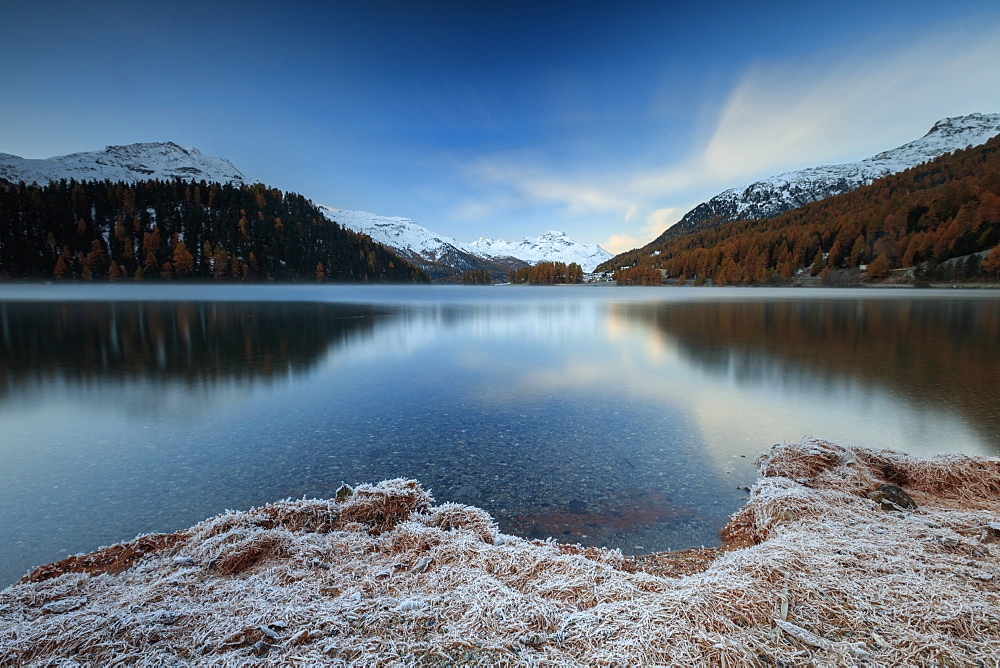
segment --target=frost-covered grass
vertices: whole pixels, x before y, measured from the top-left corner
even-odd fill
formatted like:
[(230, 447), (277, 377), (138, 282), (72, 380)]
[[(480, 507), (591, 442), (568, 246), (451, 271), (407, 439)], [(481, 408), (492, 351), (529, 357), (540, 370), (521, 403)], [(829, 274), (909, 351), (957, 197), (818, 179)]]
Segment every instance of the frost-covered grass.
[[(744, 547), (724, 553), (702, 573), (667, 579), (632, 570), (620, 552), (529, 541), (501, 534), (484, 510), (452, 503), (438, 505), (413, 481), (399, 479), (359, 487), (343, 500), (284, 501), (251, 511), (227, 513), (170, 536), (150, 536), (44, 569), (0, 593), (0, 664), (110, 663), (220, 665), (251, 663), (361, 665), (731, 665), (993, 665), (1000, 649), (1000, 567), (995, 523), (1000, 522), (1000, 459), (945, 455), (927, 459), (812, 440), (776, 448), (757, 459), (761, 476), (745, 508), (733, 516), (725, 535)], [(884, 481), (902, 486), (919, 505), (915, 511), (884, 511), (866, 495)]]

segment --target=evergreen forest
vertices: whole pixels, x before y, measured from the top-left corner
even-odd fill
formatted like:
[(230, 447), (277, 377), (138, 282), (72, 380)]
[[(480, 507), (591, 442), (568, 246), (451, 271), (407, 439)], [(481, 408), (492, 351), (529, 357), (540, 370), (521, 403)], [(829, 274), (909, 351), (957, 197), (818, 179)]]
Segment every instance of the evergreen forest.
[(582, 283), (584, 278), (583, 270), (578, 263), (548, 262), (541, 262), (535, 265), (512, 270), (509, 274), (509, 282), (513, 284), (524, 283), (538, 285), (567, 284)]
[(368, 282), (427, 283), (427, 275), (368, 238), (326, 219), (305, 197), (260, 185), (152, 180), (133, 183), (102, 181), (61, 181), (45, 185), (0, 183), (0, 275), (3, 279), (131, 281)]
[(982, 146), (956, 151), (845, 194), (821, 200), (770, 219), (738, 221), (698, 231), (621, 254), (597, 267), (636, 285), (654, 281), (655, 276), (649, 269), (661, 270), (665, 277), (702, 283), (710, 279), (715, 285), (782, 284), (803, 273), (828, 279), (851, 274), (874, 279), (884, 278), (893, 268), (913, 268), (918, 278), (994, 278), (1000, 273), (1000, 139), (996, 137)]
[(492, 280), (487, 270), (483, 269), (471, 270), (463, 272), (461, 279), (462, 285), (492, 285)]

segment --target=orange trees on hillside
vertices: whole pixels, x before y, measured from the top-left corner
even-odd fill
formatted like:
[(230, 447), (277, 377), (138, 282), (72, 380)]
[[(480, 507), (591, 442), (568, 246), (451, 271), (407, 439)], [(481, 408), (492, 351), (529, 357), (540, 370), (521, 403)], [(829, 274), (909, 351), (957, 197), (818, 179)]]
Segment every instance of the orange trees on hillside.
[(759, 284), (775, 277), (787, 279), (798, 270), (810, 269), (813, 274), (874, 263), (881, 256), (889, 269), (930, 262), (939, 263), (1000, 245), (1000, 136), (983, 145), (944, 155), (930, 162), (884, 178), (850, 192), (812, 203), (769, 220), (738, 221), (688, 234), (622, 254), (602, 266), (650, 267), (663, 270), (668, 277), (700, 277), (724, 284)]

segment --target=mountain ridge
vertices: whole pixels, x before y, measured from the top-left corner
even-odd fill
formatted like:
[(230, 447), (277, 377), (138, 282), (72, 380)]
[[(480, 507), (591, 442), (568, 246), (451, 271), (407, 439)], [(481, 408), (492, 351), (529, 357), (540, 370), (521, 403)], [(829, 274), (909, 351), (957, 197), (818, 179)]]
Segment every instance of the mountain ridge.
[(872, 184), (813, 202), (770, 219), (739, 220), (699, 229), (618, 256), (601, 266), (602, 270), (617, 271), (619, 281), (657, 283), (664, 277), (684, 283), (771, 285), (806, 284), (850, 285), (885, 279), (893, 269), (903, 270), (892, 280), (969, 280), (988, 281), (1000, 271), (1000, 134), (984, 144), (952, 151), (909, 169), (877, 179)]
[(256, 179), (248, 178), (227, 159), (204, 155), (194, 147), (183, 147), (173, 142), (144, 142), (125, 145), (108, 145), (101, 151), (83, 152), (43, 159), (29, 159), (6, 153), (0, 153), (0, 178), (15, 183), (19, 182), (44, 184), (64, 179), (80, 181), (91, 180), (129, 181), (150, 180), (171, 180), (178, 178), (185, 180), (205, 180), (209, 182), (248, 184), (259, 183)]
[(421, 268), (434, 280), (458, 279), (463, 272), (484, 270), (495, 280), (506, 280), (506, 275), (513, 269), (527, 266), (527, 263), (511, 258), (501, 261), (480, 257), (466, 244), (447, 236), (437, 234), (405, 217), (385, 216), (359, 210), (341, 210), (320, 206), (320, 211), (330, 220), (354, 232), (367, 235), (374, 241), (388, 248), (412, 264)]
[[(485, 270), (496, 280), (504, 280), (510, 271), (543, 261), (576, 262), (589, 272), (600, 262), (609, 259), (612, 255), (595, 244), (578, 244), (563, 233), (548, 232), (537, 238), (526, 237), (519, 242), (479, 238), (476, 242), (466, 243), (434, 232), (403, 217), (383, 216), (367, 212), (320, 207), (326, 217), (339, 223), (354, 232), (366, 234), (438, 279), (455, 279), (465, 271)], [(257, 179), (246, 176), (227, 159), (205, 155), (195, 148), (167, 141), (106, 146), (102, 151), (81, 152), (44, 159), (31, 159), (0, 152), (0, 180), (44, 184), (62, 180), (129, 182), (148, 180), (189, 180), (248, 185), (260, 183)]]
[(680, 221), (663, 232), (648, 247), (691, 232), (738, 220), (768, 219), (818, 200), (848, 192), (875, 180), (911, 168), (951, 151), (980, 145), (1000, 133), (1000, 114), (973, 113), (963, 116), (947, 117), (936, 122), (927, 133), (920, 138), (863, 160), (835, 165), (823, 165), (777, 174), (744, 186), (728, 189), (695, 207), (683, 216)]
[(550, 230), (537, 237), (525, 237), (519, 242), (515, 242), (481, 237), (468, 245), (485, 256), (494, 258), (513, 257), (523, 260), (531, 264), (554, 261), (568, 264), (573, 263), (579, 264), (584, 271), (591, 272), (601, 263), (611, 258), (612, 254), (596, 244), (580, 244), (574, 241), (563, 231)]
[(376, 241), (392, 248), (402, 256), (441, 278), (448, 274), (456, 275), (440, 265), (450, 267), (458, 272), (484, 269), (497, 279), (514, 269), (543, 262), (577, 263), (588, 273), (600, 263), (613, 256), (597, 244), (578, 244), (563, 232), (549, 231), (538, 237), (525, 237), (519, 242), (483, 238), (467, 243), (439, 234), (404, 217), (384, 216), (363, 211), (333, 209), (329, 207), (321, 207), (327, 217), (357, 232), (366, 234)]

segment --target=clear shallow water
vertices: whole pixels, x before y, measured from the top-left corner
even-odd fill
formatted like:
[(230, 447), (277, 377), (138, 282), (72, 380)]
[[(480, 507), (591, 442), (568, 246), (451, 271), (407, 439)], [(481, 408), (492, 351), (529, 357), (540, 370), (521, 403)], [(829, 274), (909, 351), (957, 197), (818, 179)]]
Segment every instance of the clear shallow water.
[(622, 548), (627, 554), (717, 544), (719, 529), (747, 495), (739, 487), (753, 483), (752, 458), (773, 443), (814, 435), (850, 444), (899, 449), (918, 454), (951, 451), (1000, 454), (1000, 414), (995, 399), (1000, 380), (1000, 299), (992, 293), (743, 289), (619, 289), (608, 287), (276, 287), (3, 286), (0, 300), (0, 586), (10, 583), (36, 565), (145, 533), (177, 530), (230, 507), (242, 509), (287, 497), (330, 496), (339, 484), (416, 477), (440, 500), (484, 506), (510, 533)]

